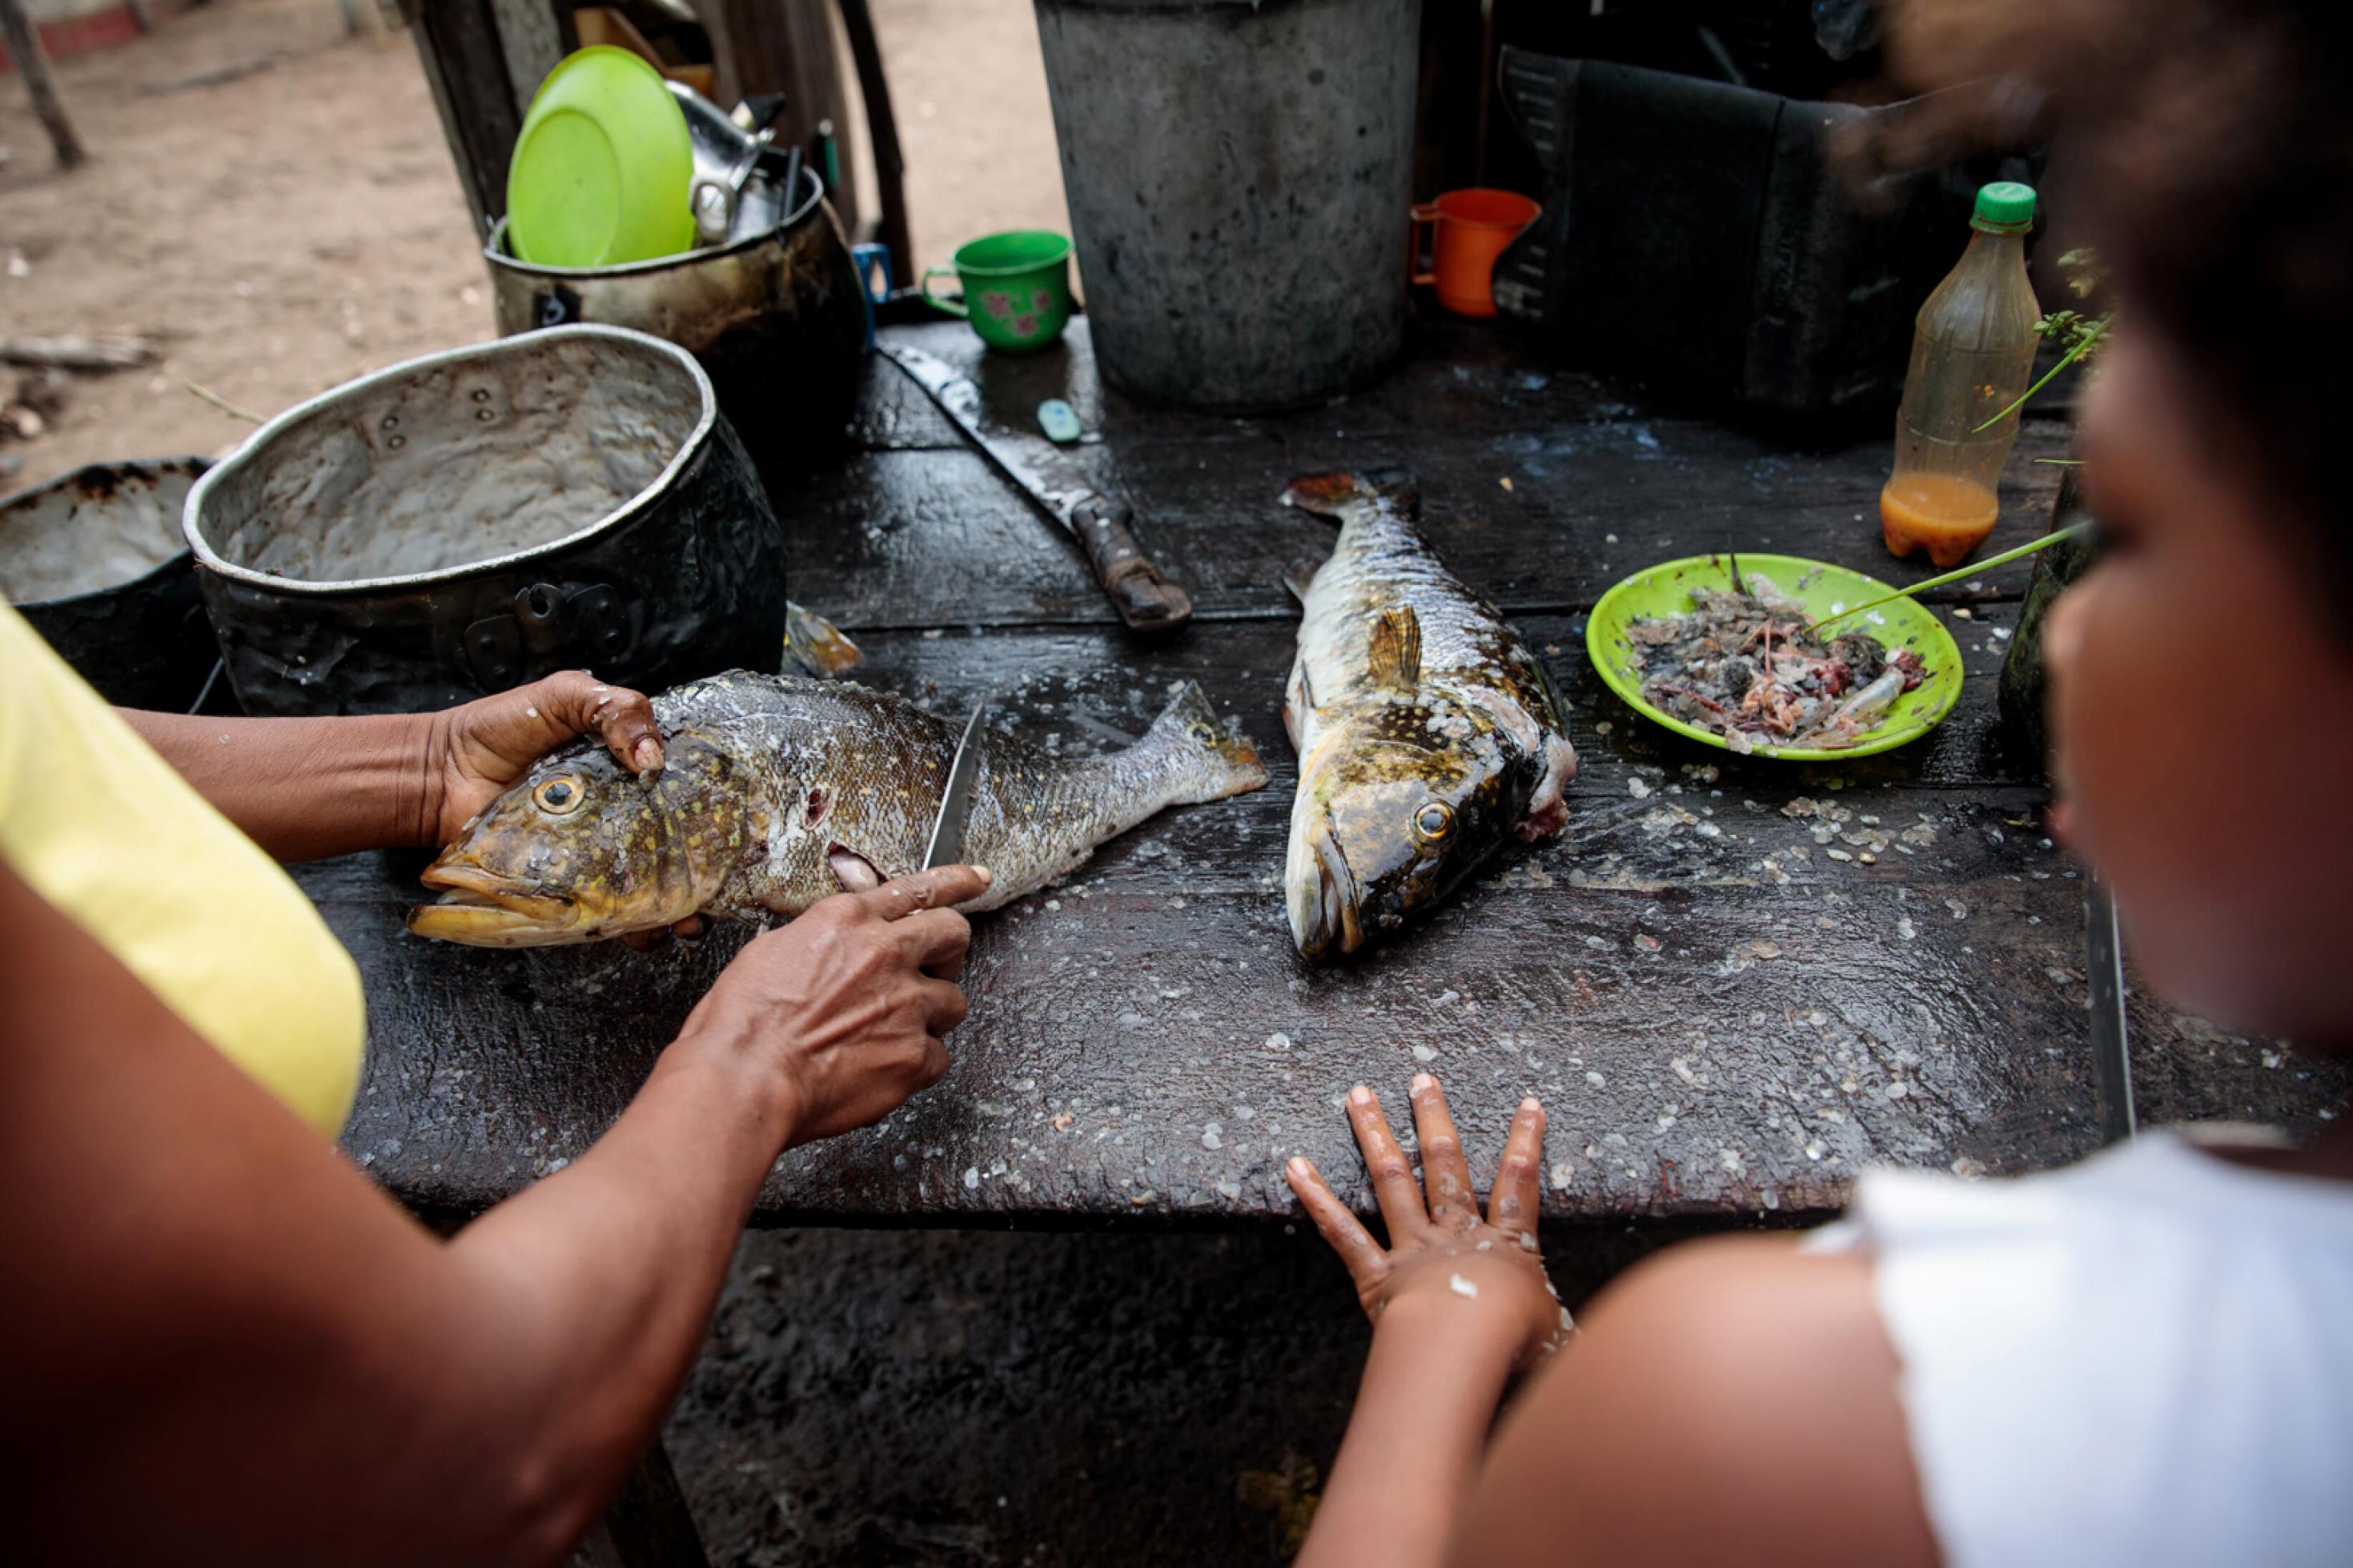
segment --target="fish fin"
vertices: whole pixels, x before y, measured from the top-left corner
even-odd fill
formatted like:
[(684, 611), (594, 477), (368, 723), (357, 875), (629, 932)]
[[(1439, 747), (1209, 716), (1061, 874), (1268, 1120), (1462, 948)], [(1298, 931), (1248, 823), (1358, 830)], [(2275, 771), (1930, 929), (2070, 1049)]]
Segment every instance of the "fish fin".
[(1303, 606), (1314, 578), (1323, 563), (1312, 557), (1303, 557), (1294, 562), (1286, 570), (1283, 579), (1284, 586)]
[(787, 600), (786, 647), (791, 658), (808, 675), (825, 679), (839, 676), (857, 667), (862, 660), (862, 651), (836, 625), (797, 603)]
[(1418, 616), (1410, 605), (1398, 605), (1382, 611), (1374, 620), (1368, 635), (1368, 661), (1371, 677), (1378, 684), (1403, 689), (1418, 687), (1420, 679), (1421, 642)]
[(881, 878), (875, 865), (861, 854), (836, 842), (829, 846), (827, 856), (828, 866), (844, 889), (854, 893), (868, 891), (881, 885)]
[(1409, 511), (1419, 506), (1418, 479), (1410, 469), (1394, 467), (1355, 472), (1336, 471), (1301, 477), (1291, 481), (1280, 498), (1282, 504), (1336, 519), (1349, 503), (1379, 499)]
[(1258, 752), (1246, 736), (1223, 725), (1198, 685), (1188, 680), (1158, 717), (1139, 745), (1166, 745), (1175, 748), (1197, 764), (1187, 769), (1182, 791), (1171, 798), (1187, 803), (1201, 803), (1258, 789), (1269, 777)]

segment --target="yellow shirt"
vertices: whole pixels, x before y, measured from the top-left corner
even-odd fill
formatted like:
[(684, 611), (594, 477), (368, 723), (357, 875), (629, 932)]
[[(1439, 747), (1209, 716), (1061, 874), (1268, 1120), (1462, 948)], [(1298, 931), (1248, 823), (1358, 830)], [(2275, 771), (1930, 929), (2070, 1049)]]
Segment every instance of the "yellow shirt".
[(14, 610), (0, 603), (0, 856), (38, 894), (100, 943), (196, 1032), (323, 1135), (334, 1137), (350, 1111), (364, 1048), (364, 1012), (357, 970), (312, 906), (280, 868), (196, 793), (63, 662)]

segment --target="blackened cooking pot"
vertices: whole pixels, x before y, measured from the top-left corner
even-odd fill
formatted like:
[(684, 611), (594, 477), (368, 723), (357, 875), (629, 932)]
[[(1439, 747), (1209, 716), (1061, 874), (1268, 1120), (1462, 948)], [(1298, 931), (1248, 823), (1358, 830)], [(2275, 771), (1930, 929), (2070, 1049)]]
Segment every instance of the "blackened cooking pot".
[(110, 702), (129, 707), (183, 712), (193, 703), (216, 663), (216, 650), (180, 521), (185, 495), (208, 465), (205, 458), (188, 457), (94, 464), (0, 500), (0, 591), (79, 674)]
[(422, 357), (356, 380), (278, 416), (195, 486), (182, 520), (229, 677), (247, 711), (259, 714), (385, 712), (441, 708), (570, 667), (649, 690), (728, 668), (776, 668), (786, 611), (780, 534), (745, 453), (719, 412), (709, 377), (684, 350), (638, 331), (580, 325)]
[(684, 347), (701, 361), (716, 387), (722, 409), (745, 443), (772, 497), (780, 504), (793, 482), (844, 449), (860, 374), (868, 311), (856, 266), (814, 170), (803, 169), (797, 200), (781, 218), (747, 205), (729, 242), (665, 258), (596, 269), (537, 266), (512, 256), (502, 219), (486, 247), (498, 331), (509, 336), (563, 322), (610, 323), (650, 333)]

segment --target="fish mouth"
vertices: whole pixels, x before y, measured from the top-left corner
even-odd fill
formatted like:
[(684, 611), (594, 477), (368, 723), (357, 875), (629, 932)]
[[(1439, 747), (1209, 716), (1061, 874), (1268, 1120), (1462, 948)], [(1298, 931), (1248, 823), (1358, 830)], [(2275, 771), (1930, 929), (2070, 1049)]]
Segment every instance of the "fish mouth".
[(1311, 834), (1304, 845), (1313, 870), (1296, 856), (1287, 891), (1292, 928), (1299, 952), (1311, 962), (1356, 952), (1364, 943), (1365, 934), (1357, 910), (1357, 890), (1345, 858), (1327, 830)]
[(442, 892), (438, 901), (414, 909), (407, 922), (411, 932), (424, 937), (484, 946), (539, 945), (577, 939), (578, 911), (576, 901), (568, 896), (520, 884), (476, 866), (437, 861), (421, 875), (424, 885)]

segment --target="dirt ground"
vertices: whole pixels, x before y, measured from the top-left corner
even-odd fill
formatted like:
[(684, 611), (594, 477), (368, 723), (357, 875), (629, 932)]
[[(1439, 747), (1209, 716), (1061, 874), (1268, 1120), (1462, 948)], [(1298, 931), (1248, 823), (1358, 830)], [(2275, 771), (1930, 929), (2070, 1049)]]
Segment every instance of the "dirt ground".
[[(58, 390), (64, 404), (36, 439), (0, 435), (0, 493), (98, 459), (222, 450), (247, 426), (186, 391), (189, 381), (265, 416), (370, 369), (491, 335), (491, 306), (474, 237), (436, 112), (407, 34), (347, 37), (335, 0), (222, 0), (191, 10), (164, 3), (155, 37), (56, 62), (59, 85), (93, 159), (70, 175), (58, 173), (16, 77), (0, 75), (0, 336), (134, 333), (159, 342), (161, 364), (101, 377), (77, 374)], [(1029, 0), (876, 0), (874, 9), (901, 120), (918, 259), (943, 262), (960, 240), (994, 227), (1066, 223)]]

